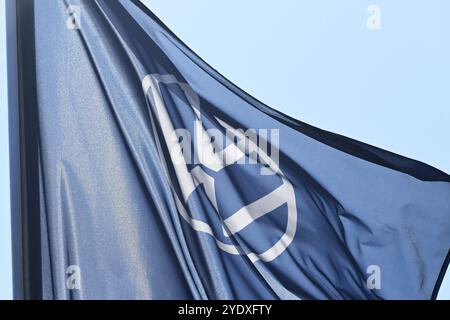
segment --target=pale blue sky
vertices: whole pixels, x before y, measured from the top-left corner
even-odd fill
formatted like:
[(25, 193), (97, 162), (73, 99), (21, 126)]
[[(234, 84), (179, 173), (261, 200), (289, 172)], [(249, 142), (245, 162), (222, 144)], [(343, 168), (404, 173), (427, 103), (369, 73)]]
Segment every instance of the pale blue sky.
[[(317, 0), (313, 1), (301, 0), (233, 0), (221, 1), (199, 0), (149, 0), (144, 2), (185, 42), (204, 59), (233, 82), (265, 103), (310, 124), (360, 140), (430, 164), (450, 173), (450, 89), (450, 45), (448, 38), (450, 31), (450, 0), (398, 0), (394, 1), (382, 0)], [(3, 26), (3, 11), (4, 1), (0, 1), (1, 57), (0, 148), (0, 213), (0, 298), (8, 296), (9, 242), (4, 230), (9, 226), (5, 179), (7, 163), (5, 153), (4, 55)], [(366, 25), (368, 5), (378, 5), (381, 10), (381, 30), (369, 30)], [(441, 289), (440, 297), (450, 299), (450, 279), (447, 279)]]
[(7, 97), (6, 66), (6, 41), (4, 11), (5, 1), (0, 1), (0, 299), (10, 299), (12, 296), (12, 280), (11, 275), (12, 271), (11, 260), (10, 218), (9, 195), (9, 180), (8, 135)]

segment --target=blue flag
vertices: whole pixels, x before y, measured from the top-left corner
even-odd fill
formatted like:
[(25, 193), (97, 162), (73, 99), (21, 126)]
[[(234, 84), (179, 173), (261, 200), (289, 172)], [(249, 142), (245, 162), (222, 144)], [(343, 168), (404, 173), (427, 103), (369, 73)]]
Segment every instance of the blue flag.
[[(435, 297), (448, 263), (447, 255), (450, 247), (450, 176), (427, 165), (303, 123), (266, 106), (231, 83), (197, 56), (138, 1), (116, 0), (67, 0), (63, 1), (34, 1), (33, 13), (36, 110), (37, 114), (39, 167), (34, 173), (37, 177), (40, 195), (33, 212), (39, 217), (39, 288), (43, 298), (76, 299), (428, 299)], [(267, 81), (279, 81), (269, 76)]]

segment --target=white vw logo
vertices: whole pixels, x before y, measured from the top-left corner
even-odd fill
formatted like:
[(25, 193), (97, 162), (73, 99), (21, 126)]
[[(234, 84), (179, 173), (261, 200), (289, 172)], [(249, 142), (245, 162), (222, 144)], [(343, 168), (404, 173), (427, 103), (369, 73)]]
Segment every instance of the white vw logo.
[[(160, 84), (178, 84), (183, 91), (196, 117), (195, 125), (196, 137), (201, 140), (205, 130), (201, 122), (200, 106), (199, 97), (187, 83), (180, 82), (172, 75), (151, 74), (146, 76), (141, 83), (145, 94), (150, 93), (149, 98), (156, 115), (156, 119), (161, 127), (164, 141), (169, 149), (173, 151), (170, 155), (181, 190), (183, 199), (179, 197), (172, 186), (172, 189), (178, 211), (183, 218), (195, 231), (209, 234), (214, 238), (219, 248), (228, 253), (238, 255), (247, 255), (252, 262), (260, 260), (267, 262), (271, 261), (284, 252), (291, 243), (295, 235), (297, 226), (297, 212), (294, 188), (275, 162), (271, 160), (267, 153), (256, 145), (251, 146), (253, 150), (258, 150), (258, 156), (269, 168), (280, 177), (282, 184), (274, 190), (253, 202), (241, 208), (223, 221), (222, 227), (224, 235), (228, 237), (239, 232), (256, 220), (283, 205), (287, 204), (288, 217), (286, 229), (278, 241), (271, 247), (262, 253), (246, 252), (236, 245), (225, 243), (218, 238), (209, 224), (203, 221), (194, 218), (189, 215), (186, 208), (187, 199), (199, 185), (203, 184), (206, 195), (217, 212), (220, 213), (215, 194), (215, 180), (203, 170), (201, 166), (196, 166), (189, 172), (186, 162), (175, 155), (182, 154), (181, 147), (178, 141), (172, 134), (175, 130), (162, 97)], [(246, 156), (255, 157), (245, 150), (232, 143), (222, 150), (215, 153), (212, 143), (198, 140), (196, 145), (202, 145), (202, 151), (201, 164), (211, 170), (216, 172)], [(242, 139), (247, 139), (244, 135), (217, 117), (215, 119), (226, 129), (233, 130)], [(157, 144), (162, 158), (163, 156), (161, 143), (157, 138)], [(152, 125), (156, 136), (155, 122)], [(167, 159), (162, 159), (164, 166)], [(167, 167), (165, 167), (166, 173), (168, 177)], [(249, 145), (254, 142), (248, 141)]]

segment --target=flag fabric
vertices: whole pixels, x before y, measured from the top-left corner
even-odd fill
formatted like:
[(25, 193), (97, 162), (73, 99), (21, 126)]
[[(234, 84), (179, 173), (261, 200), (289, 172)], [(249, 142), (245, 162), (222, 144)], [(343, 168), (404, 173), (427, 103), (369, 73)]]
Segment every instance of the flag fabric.
[[(429, 299), (435, 297), (447, 265), (450, 245), (450, 176), (430, 166), (339, 135), (324, 131), (289, 117), (263, 104), (231, 83), (196, 55), (137, 0), (67, 0), (63, 1), (34, 1), (33, 11), (35, 82), (35, 104), (38, 120), (39, 169), (34, 172), (39, 181), (38, 204), (32, 212), (39, 217), (40, 252), (39, 258), (42, 298), (53, 299)], [(268, 68), (266, 81), (282, 81), (271, 76)]]

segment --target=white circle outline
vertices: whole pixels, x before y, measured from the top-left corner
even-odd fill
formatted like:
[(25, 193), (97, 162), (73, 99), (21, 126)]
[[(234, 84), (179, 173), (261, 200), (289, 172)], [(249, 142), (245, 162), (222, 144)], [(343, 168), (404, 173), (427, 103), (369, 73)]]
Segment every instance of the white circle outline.
[[(267, 154), (260, 149), (261, 153), (259, 154), (263, 159), (280, 177), (283, 183), (279, 188), (283, 188), (285, 195), (288, 213), (288, 219), (286, 229), (284, 233), (281, 237), (272, 247), (261, 253), (256, 253), (252, 252), (244, 253), (243, 249), (239, 246), (225, 243), (218, 239), (215, 234), (210, 225), (200, 220), (192, 218), (188, 213), (185, 206), (179, 197), (170, 179), (162, 150), (160, 139), (155, 139), (165, 173), (168, 179), (175, 201), (176, 206), (179, 213), (182, 217), (195, 231), (206, 233), (213, 237), (216, 243), (220, 249), (230, 254), (239, 255), (246, 255), (252, 263), (260, 260), (264, 262), (269, 262), (273, 260), (286, 250), (293, 240), (295, 236), (297, 227), (297, 213), (295, 192), (292, 183), (285, 177), (283, 173), (270, 158)], [(158, 121), (163, 130), (162, 130), (166, 143), (172, 143), (168, 133), (175, 132), (165, 106), (159, 86), (160, 83), (167, 84), (178, 84), (185, 94), (194, 112), (199, 113), (199, 98), (190, 86), (186, 83), (178, 81), (175, 76), (168, 74), (164, 75), (156, 74), (147, 74), (142, 81), (142, 86), (145, 96), (150, 98), (150, 102), (158, 117)], [(187, 184), (192, 184), (186, 177), (186, 172), (177, 172), (177, 177), (184, 176), (181, 180)], [(153, 117), (151, 116), (152, 126), (155, 137), (158, 137)], [(216, 118), (223, 126), (228, 126), (224, 121)], [(184, 187), (183, 183), (180, 183), (181, 187)], [(149, 89), (151, 94), (148, 96)]]

